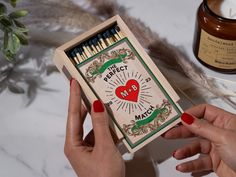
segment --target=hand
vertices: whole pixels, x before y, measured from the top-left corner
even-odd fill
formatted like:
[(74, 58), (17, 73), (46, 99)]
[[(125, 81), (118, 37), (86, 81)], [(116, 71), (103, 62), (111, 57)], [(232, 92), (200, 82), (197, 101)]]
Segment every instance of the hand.
[(80, 88), (76, 80), (73, 79), (71, 82), (70, 94), (68, 116), (66, 132), (66, 137), (64, 150), (67, 157), (76, 173), (80, 177), (125, 177), (125, 169), (124, 162), (119, 152), (114, 143), (110, 133), (107, 114), (102, 103), (98, 100), (93, 103), (93, 107), (91, 111), (91, 115), (93, 127), (94, 134), (90, 133), (84, 140), (83, 137), (83, 123), (86, 116), (86, 112), (81, 102), (81, 93)]
[(236, 176), (236, 115), (230, 113), (216, 107), (209, 105), (201, 105), (188, 109), (181, 117), (183, 125), (181, 125), (170, 130), (163, 135), (164, 137), (169, 139), (182, 138), (186, 138), (195, 136), (199, 137), (192, 143), (176, 150), (173, 155), (178, 160), (193, 156), (197, 154), (201, 154), (198, 159), (186, 162), (181, 164), (176, 167), (176, 169), (182, 172), (196, 172), (212, 170), (220, 177), (227, 177)]

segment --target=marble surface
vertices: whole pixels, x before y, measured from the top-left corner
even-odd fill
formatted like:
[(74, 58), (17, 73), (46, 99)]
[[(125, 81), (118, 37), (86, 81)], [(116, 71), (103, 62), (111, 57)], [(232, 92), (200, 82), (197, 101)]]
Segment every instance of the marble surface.
[[(41, 91), (36, 99), (30, 106), (26, 107), (26, 98), (20, 95), (13, 95), (7, 90), (0, 95), (0, 177), (62, 177), (74, 177), (76, 176), (65, 157), (63, 152), (69, 90), (69, 85), (60, 74), (54, 74), (49, 77), (44, 77), (48, 88), (56, 89), (58, 92), (47, 92)], [(211, 77), (217, 78), (222, 86), (230, 91), (236, 91), (236, 79), (235, 75), (223, 75), (209, 70), (198, 63), (194, 58), (192, 51), (192, 42), (196, 10), (201, 2), (200, 0), (181, 0), (174, 2), (171, 0), (148, 0), (144, 1), (140, 0), (117, 0), (129, 9), (130, 14), (143, 20), (153, 30), (157, 31), (161, 37), (166, 38), (170, 43), (182, 46), (195, 62), (206, 71), (207, 75)], [(134, 159), (127, 163), (127, 176), (131, 176), (142, 177), (146, 176), (153, 177), (187, 177), (192, 174), (183, 174), (175, 170), (175, 166), (180, 162), (171, 157), (172, 152), (178, 147), (187, 142), (180, 140), (168, 141), (159, 138), (134, 155)], [(236, 112), (231, 108), (216, 99), (213, 103), (231, 111)], [(91, 129), (89, 118), (85, 124), (86, 133)], [(217, 176), (212, 173), (205, 176), (212, 177)]]

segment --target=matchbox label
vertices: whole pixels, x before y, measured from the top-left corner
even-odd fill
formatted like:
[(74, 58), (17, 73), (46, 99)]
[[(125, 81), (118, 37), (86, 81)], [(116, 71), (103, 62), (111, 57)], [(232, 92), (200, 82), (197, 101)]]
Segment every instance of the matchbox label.
[(105, 103), (113, 118), (113, 120), (124, 136), (126, 141), (132, 149), (150, 137), (154, 135), (162, 129), (180, 117), (181, 112), (173, 101), (169, 96), (167, 92), (162, 86), (146, 65), (144, 61), (130, 43), (127, 38), (125, 38), (106, 49), (95, 56), (80, 64), (77, 67), (87, 81), (87, 82), (96, 95)]

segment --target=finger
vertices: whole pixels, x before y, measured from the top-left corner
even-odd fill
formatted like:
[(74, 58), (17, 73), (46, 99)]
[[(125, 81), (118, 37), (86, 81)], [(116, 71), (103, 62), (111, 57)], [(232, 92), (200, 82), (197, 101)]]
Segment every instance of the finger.
[(119, 140), (117, 135), (110, 127), (110, 131), (114, 144), (120, 143), (119, 142)]
[(110, 145), (114, 145), (111, 134), (109, 128), (109, 123), (108, 116), (105, 109), (103, 104), (100, 100), (96, 100), (95, 102), (94, 100), (93, 107), (91, 113), (91, 115), (93, 127), (95, 138), (95, 146), (100, 147), (108, 146)]
[(201, 153), (205, 154), (209, 153), (209, 152), (211, 148), (211, 143), (208, 141), (204, 139), (198, 139), (194, 141), (187, 145), (186, 145), (179, 149), (174, 152), (173, 157), (174, 157), (179, 160), (181, 160), (186, 158), (191, 157), (199, 153)]
[(76, 80), (72, 79), (71, 83), (70, 92), (69, 102), (68, 115), (66, 131), (66, 144), (72, 146), (77, 146), (81, 145), (83, 137), (83, 124), (85, 116), (83, 117), (81, 117), (81, 93), (79, 85)]
[(186, 112), (198, 118), (203, 118), (207, 120), (208, 122), (212, 122), (215, 121), (216, 118), (226, 119), (230, 119), (232, 116), (232, 114), (228, 112), (224, 111), (224, 110), (214, 106), (207, 104), (202, 104), (191, 108), (185, 111)]
[(162, 136), (167, 139), (185, 138), (188, 138), (196, 136), (185, 127), (186, 126), (181, 125), (179, 126), (174, 127), (166, 132)]
[(208, 156), (203, 156), (198, 158), (198, 159), (186, 162), (176, 166), (176, 170), (186, 173), (189, 172), (194, 172), (207, 171), (212, 169), (212, 162), (210, 156), (206, 155)]
[(80, 114), (83, 120), (84, 119), (85, 119), (87, 115), (87, 110), (85, 106), (83, 105), (85, 104), (81, 104), (81, 109)]
[(191, 173), (191, 177), (198, 177), (209, 176), (209, 174), (210, 174), (214, 171), (212, 169), (210, 170), (203, 171), (195, 172)]
[(224, 130), (214, 126), (206, 121), (207, 120), (199, 119), (198, 119), (191, 115), (186, 113), (183, 113), (181, 117), (182, 122), (185, 127), (193, 133), (197, 135), (205, 138), (213, 142), (217, 143), (222, 142), (223, 138), (224, 140), (224, 135), (225, 131)]
[[(84, 139), (84, 143), (89, 146), (93, 147), (95, 144), (94, 132), (92, 129), (86, 136)], [(116, 134), (110, 129), (110, 131), (113, 141), (115, 144), (119, 142), (119, 140)]]

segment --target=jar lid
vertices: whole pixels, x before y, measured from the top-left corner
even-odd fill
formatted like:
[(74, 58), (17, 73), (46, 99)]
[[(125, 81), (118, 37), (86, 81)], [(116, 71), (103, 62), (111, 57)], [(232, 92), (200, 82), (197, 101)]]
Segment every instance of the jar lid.
[(209, 11), (220, 18), (234, 21), (235, 23), (236, 19), (236, 0), (204, 0), (204, 4)]

